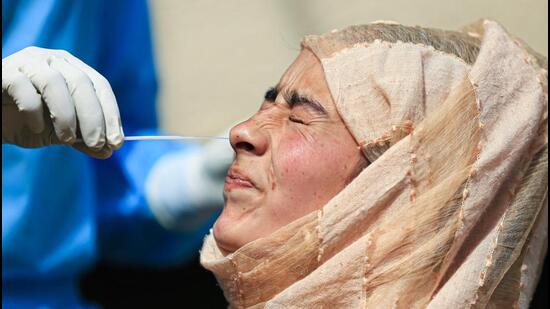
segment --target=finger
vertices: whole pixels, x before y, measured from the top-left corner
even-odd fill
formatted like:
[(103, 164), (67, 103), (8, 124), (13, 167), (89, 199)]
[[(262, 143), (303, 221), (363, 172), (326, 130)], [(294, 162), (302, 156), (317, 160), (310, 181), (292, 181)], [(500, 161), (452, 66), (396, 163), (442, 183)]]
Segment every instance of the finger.
[(84, 72), (69, 63), (63, 58), (52, 56), (47, 60), (51, 68), (61, 73), (65, 80), (74, 103), (80, 131), (85, 145), (96, 150), (102, 149), (105, 144), (105, 125), (103, 112), (95, 91), (92, 82)]
[(118, 107), (115, 96), (109, 83), (101, 74), (74, 56), (67, 52), (63, 52), (64, 57), (69, 63), (74, 65), (87, 74), (93, 84), (103, 111), (105, 122), (107, 143), (111, 148), (116, 150), (121, 147), (124, 141), (124, 136)]
[(44, 130), (43, 107), (41, 97), (29, 79), (15, 67), (11, 68), (6, 68), (2, 65), (2, 94), (3, 96), (2, 104), (5, 104), (4, 97), (7, 95), (15, 104), (21, 116), (23, 123), (22, 125), (28, 127), (32, 133), (40, 133)]
[(82, 143), (76, 143), (70, 146), (88, 155), (98, 159), (105, 159), (109, 158), (112, 154), (112, 150), (107, 146), (97, 150), (95, 150)]
[(40, 92), (45, 103), (49, 110), (52, 122), (56, 135), (62, 143), (72, 144), (76, 138), (76, 115), (75, 108), (66, 83), (62, 75), (48, 66), (46, 62), (32, 62), (21, 67), (21, 72), (25, 74), (30, 80), (36, 89)]

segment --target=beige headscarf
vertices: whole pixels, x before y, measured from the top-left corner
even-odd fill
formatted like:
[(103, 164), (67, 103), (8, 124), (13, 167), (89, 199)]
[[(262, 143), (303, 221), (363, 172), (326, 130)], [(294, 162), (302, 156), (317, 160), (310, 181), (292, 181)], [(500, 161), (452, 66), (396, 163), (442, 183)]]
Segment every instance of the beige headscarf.
[[(547, 77), (546, 64), (537, 59), (495, 22), (486, 21), (456, 41), (452, 38), (459, 33), (375, 24), (353, 27), (324, 35), (306, 37), (302, 46), (312, 50), (321, 61), (329, 87), (339, 113), (371, 164), (343, 190), (321, 209), (291, 223), (265, 238), (257, 239), (224, 258), (211, 235), (206, 238), (201, 254), (201, 263), (215, 274), (232, 308), (511, 308), (515, 306), (527, 308), (538, 279), (546, 249), (547, 213)], [(387, 38), (381, 28), (391, 31), (392, 27), (411, 34), (407, 42)], [(448, 50), (460, 51), (464, 42), (480, 48), (459, 57)], [(423, 36), (432, 36), (430, 45), (425, 44)]]

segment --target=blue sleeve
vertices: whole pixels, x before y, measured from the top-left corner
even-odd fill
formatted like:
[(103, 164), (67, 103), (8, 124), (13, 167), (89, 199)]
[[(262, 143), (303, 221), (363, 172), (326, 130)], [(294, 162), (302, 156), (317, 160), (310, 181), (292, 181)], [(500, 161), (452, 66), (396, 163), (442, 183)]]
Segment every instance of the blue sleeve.
[[(147, 205), (145, 185), (149, 171), (160, 158), (170, 153), (185, 153), (199, 146), (174, 142), (134, 142), (126, 142), (109, 160), (95, 162), (97, 174), (98, 218), (98, 231), (100, 255), (107, 260), (128, 264), (164, 266), (181, 262), (196, 253), (213, 220), (212, 216), (203, 219), (204, 222), (192, 231), (181, 232), (169, 231), (161, 226)], [(157, 91), (156, 74), (151, 40), (147, 2), (128, 0), (126, 1), (109, 1), (102, 14), (101, 46), (97, 68), (111, 83), (119, 105), (125, 135), (157, 134), (157, 117), (155, 100)]]
[(96, 24), (99, 28), (100, 33), (98, 42), (99, 48), (96, 69), (107, 78), (113, 88), (120, 110), (123, 126), (126, 134), (131, 135), (137, 130), (154, 129), (158, 128), (156, 103), (157, 83), (147, 1), (123, 0), (104, 1)]
[[(193, 230), (183, 231), (170, 231), (161, 226), (151, 211), (147, 204), (145, 185), (149, 172), (158, 160), (167, 154), (176, 153), (186, 154), (195, 151), (198, 146), (174, 142), (136, 142), (127, 142), (110, 160), (98, 162), (98, 178), (99, 201), (98, 216), (99, 224), (98, 231), (100, 251), (102, 257), (114, 262), (127, 264), (157, 266), (167, 266), (180, 263), (193, 256), (198, 250), (205, 235), (213, 223), (216, 214), (204, 218), (202, 223)], [(143, 134), (151, 134), (148, 130)]]
[[(191, 232), (171, 232), (161, 227), (151, 212), (146, 202), (144, 186), (149, 170), (159, 158), (170, 153), (182, 153), (192, 150), (196, 146), (161, 142), (150, 143), (133, 142), (125, 144), (111, 159), (101, 161), (91, 159), (67, 147), (53, 147), (36, 150), (23, 149), (12, 146), (2, 146), (3, 156), (2, 211), (6, 218), (3, 222), (3, 257), (9, 258), (9, 269), (30, 273), (45, 272), (24, 266), (47, 264), (47, 268), (78, 271), (97, 258), (98, 250), (101, 258), (128, 264), (166, 265), (179, 262), (196, 251), (213, 218), (204, 218), (204, 225)], [(111, 83), (119, 105), (124, 129), (127, 135), (139, 134), (145, 130), (156, 133), (157, 127), (156, 99), (157, 85), (147, 3), (145, 0), (90, 1), (23, 1), (3, 0), (2, 5), (2, 57), (32, 45), (41, 47), (67, 50), (103, 74)], [(55, 239), (56, 243), (37, 241), (41, 246), (23, 246), (18, 237), (28, 237), (29, 230), (20, 226), (32, 226), (39, 239)], [(75, 235), (78, 246), (62, 240), (58, 235)], [(18, 158), (7, 162), (4, 158), (8, 152), (15, 154), (10, 158)], [(48, 223), (67, 221), (65, 225), (53, 223), (54, 228)], [(34, 260), (18, 265), (20, 259)], [(40, 219), (43, 213), (47, 214), (47, 220)], [(43, 255), (32, 254), (42, 249)], [(70, 207), (71, 213), (61, 211)], [(49, 258), (55, 254), (56, 259)]]
[[(24, 285), (30, 286), (32, 280), (39, 279), (47, 285), (47, 280), (62, 278), (69, 279), (90, 266), (97, 259), (97, 247), (95, 211), (96, 206), (95, 171), (89, 158), (83, 154), (64, 146), (55, 146), (37, 149), (26, 149), (10, 145), (2, 145), (2, 270), (3, 286), (13, 286), (14, 282), (24, 280)], [(4, 0), (2, 4), (2, 58), (29, 46), (65, 49), (94, 64), (97, 32), (92, 26), (97, 15), (97, 1), (26, 1)], [(20, 293), (9, 293), (12, 297)]]

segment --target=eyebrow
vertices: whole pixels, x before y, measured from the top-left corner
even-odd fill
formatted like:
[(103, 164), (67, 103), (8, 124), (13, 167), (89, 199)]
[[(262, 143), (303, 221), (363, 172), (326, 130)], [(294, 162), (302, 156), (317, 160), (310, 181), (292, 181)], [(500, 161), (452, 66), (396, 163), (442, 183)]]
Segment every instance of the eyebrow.
[[(283, 96), (288, 105), (292, 108), (296, 106), (302, 105), (306, 107), (310, 108), (319, 113), (323, 115), (328, 115), (328, 113), (324, 107), (317, 101), (309, 96), (301, 93), (295, 90), (291, 90), (283, 93)], [(280, 91), (279, 85), (268, 89), (264, 97), (265, 101), (274, 103)]]

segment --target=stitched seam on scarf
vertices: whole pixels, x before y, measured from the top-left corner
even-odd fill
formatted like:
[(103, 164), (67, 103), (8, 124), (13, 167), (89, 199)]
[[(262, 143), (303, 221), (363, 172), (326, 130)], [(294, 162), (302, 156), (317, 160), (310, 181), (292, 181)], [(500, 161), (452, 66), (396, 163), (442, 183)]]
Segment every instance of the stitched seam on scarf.
[(470, 309), (470, 307), (478, 305), (478, 301), (480, 300), (481, 287), (485, 287), (486, 279), (485, 281), (487, 275), (494, 265), (493, 260), (494, 254), (497, 248), (501, 233), (504, 226), (504, 221), (506, 217), (505, 213), (499, 221), (495, 239), (493, 240), (491, 249), (489, 253), (486, 257), (486, 261), (485, 264), (486, 268), (481, 270), (478, 280), (478, 288), (474, 295), (474, 299), (470, 301), (468, 305)]
[[(524, 280), (526, 278), (525, 275), (528, 269), (528, 267), (526, 264), (522, 263), (522, 265), (520, 269), (521, 274), (520, 277), (520, 286), (519, 284), (520, 292), (520, 296), (521, 294), (522, 293), (527, 293), (523, 291), (526, 289), (526, 284)], [(527, 247), (525, 255), (530, 255), (532, 248), (529, 244), (529, 236), (526, 240)], [(544, 203), (547, 199), (548, 191), (547, 189), (546, 192), (540, 203)], [(543, 210), (544, 206), (541, 206), (539, 212), (536, 216), (540, 216), (540, 214)], [(517, 302), (516, 300), (516, 305), (517, 307), (521, 298), (522, 297), (518, 297)], [(535, 233), (532, 238), (536, 238), (537, 236)], [(531, 228), (532, 230), (534, 227), (534, 223)], [(539, 274), (540, 277), (543, 274)], [(547, 237), (546, 235), (543, 237)], [(542, 272), (542, 267), (541, 270)]]
[[(525, 63), (535, 70), (535, 75), (537, 79), (538, 83), (542, 90), (543, 94), (543, 102), (545, 112), (541, 115), (540, 124), (538, 135), (544, 135), (546, 130), (544, 125), (548, 117), (547, 111), (548, 103), (548, 89), (547, 87), (548, 73), (547, 69), (540, 66), (536, 58), (532, 54), (527, 51), (522, 42), (517, 39), (512, 37), (507, 33), (511, 37), (512, 41), (519, 49)], [(547, 143), (547, 136), (544, 138), (546, 139), (545, 143)], [(538, 149), (535, 149), (534, 152), (538, 151)]]
[(369, 255), (369, 250), (372, 243), (371, 236), (370, 232), (367, 237), (367, 242), (366, 247), (363, 264), (364, 266), (362, 282), (362, 290), (363, 304), (363, 308), (367, 308), (368, 299), (367, 296), (367, 274), (370, 270)]
[(320, 265), (322, 257), (324, 253), (324, 249), (322, 245), (323, 243), (323, 238), (321, 228), (321, 223), (323, 215), (323, 210), (322, 208), (318, 210), (317, 215), (317, 220), (316, 233), (318, 244), (317, 266), (317, 267)]
[(466, 61), (452, 53), (447, 53), (443, 51), (437, 49), (432, 46), (420, 43), (404, 42), (399, 40), (395, 42), (391, 42), (385, 41), (378, 39), (373, 40), (375, 41), (367, 42), (359, 42), (347, 47), (334, 52), (331, 54), (322, 58), (325, 59), (332, 58), (348, 51), (355, 48), (369, 48), (375, 45), (383, 46), (387, 48), (392, 48), (397, 46), (401, 46), (421, 48), (425, 48), (433, 53), (441, 56), (448, 57), (465, 65), (469, 68), (472, 66), (466, 62)]
[[(462, 198), (459, 209), (457, 227), (454, 234), (451, 247), (449, 251), (442, 261), (442, 265), (448, 262), (447, 267), (451, 265), (449, 258), (456, 255), (460, 248), (456, 242), (464, 226), (464, 206), (469, 195), (469, 189), (472, 179), (476, 174), (477, 171), (474, 163), (464, 184), (464, 188), (462, 192)], [(480, 117), (481, 111), (481, 107), (478, 94), (477, 93), (477, 85), (472, 80), (469, 73), (465, 76), (471, 86), (475, 98), (478, 121), (478, 125), (480, 130), (479, 134), (480, 137), (485, 126), (481, 121)], [(447, 269), (443, 269), (437, 281), (436, 288), (432, 293), (432, 299), (441, 287), (441, 282), (446, 274)], [(478, 162), (479, 160), (482, 147), (481, 140), (480, 140), (476, 148), (475, 158), (473, 162)], [(454, 250), (452, 246), (456, 246)]]
[(410, 126), (411, 130), (409, 135), (410, 137), (410, 149), (409, 151), (410, 155), (410, 159), (409, 161), (410, 165), (406, 175), (407, 175), (410, 189), (409, 194), (409, 201), (411, 206), (413, 206), (417, 196), (415, 176), (416, 174), (416, 164), (418, 159), (417, 157), (416, 148), (418, 143), (415, 139), (414, 128), (414, 123), (409, 120), (411, 124)]
[[(543, 104), (547, 106), (548, 94), (543, 79), (546, 74), (546, 70), (540, 67), (534, 57), (526, 51), (522, 44), (515, 39), (511, 41), (518, 47), (520, 52), (523, 57), (523, 61), (531, 68), (533, 69), (538, 83), (542, 90), (543, 96)], [(504, 215), (499, 224), (496, 237), (494, 241), (489, 255), (487, 258), (486, 264), (487, 268), (480, 273), (479, 284), (480, 289), (485, 285), (485, 276), (493, 265), (493, 255), (496, 249), (501, 231), (503, 227), (503, 223)], [(463, 202), (460, 209), (460, 226), (457, 230), (458, 233), (464, 225), (463, 219), (464, 201), (467, 197), (467, 189), (469, 186), (471, 176), (469, 176), (464, 191), (463, 198)], [(477, 89), (478, 85), (472, 81), (470, 74), (468, 72), (468, 78), (473, 87), (479, 114), (481, 108), (477, 93)], [(469, 305), (470, 307), (478, 303), (480, 290), (478, 289)], [(543, 122), (545, 117), (543, 112), (541, 121), (542, 125), (540, 125), (538, 134), (544, 134), (539, 131), (544, 131), (544, 126)], [(478, 150), (476, 161), (478, 161), (481, 150), (481, 140), (478, 146)], [(509, 191), (510, 198), (513, 199), (516, 193), (515, 191)], [(480, 129), (484, 129), (484, 125), (480, 119), (479, 124)], [(457, 233), (456, 233), (453, 242), (456, 241)], [(473, 167), (471, 172), (475, 172)], [(540, 69), (536, 70), (536, 67)]]
[[(483, 292), (487, 294), (487, 291), (483, 291), (479, 288), (485, 287), (487, 275), (490, 272), (494, 265), (494, 255), (499, 245), (499, 241), (502, 235), (502, 231), (504, 227), (504, 223), (508, 218), (509, 208), (507, 210), (499, 221), (495, 239), (493, 241), (491, 250), (486, 259), (486, 268), (480, 273), (479, 282), (479, 287), (475, 294), (473, 302), (469, 305), (479, 305), (480, 295)], [(526, 174), (531, 161), (527, 162), (522, 162), (519, 170), (523, 170), (522, 175), (514, 188), (508, 191), (509, 201), (508, 200), (509, 206), (513, 205), (516, 195), (521, 189), (521, 180)], [(526, 271), (528, 266), (522, 264), (521, 271), (522, 273)], [(522, 241), (524, 245), (527, 243), (529, 232)], [(526, 230), (531, 231), (534, 225), (534, 220)], [(493, 292), (492, 290), (483, 300), (488, 300)], [(535, 219), (541, 211), (542, 207), (540, 207), (534, 217)], [(523, 288), (520, 281), (520, 289)], [(520, 300), (518, 299), (516, 299), (516, 303)]]
[(243, 292), (241, 288), (242, 283), (241, 282), (241, 274), (238, 270), (237, 265), (233, 260), (231, 256), (228, 259), (235, 271), (235, 275), (233, 279), (232, 279), (235, 285), (237, 292), (238, 303), (239, 309), (244, 309), (244, 296)]
[(370, 140), (363, 140), (358, 142), (358, 149), (360, 149), (365, 157), (372, 163), (370, 156), (369, 152), (369, 148), (374, 147), (384, 147), (389, 148), (392, 143), (395, 144), (395, 136), (398, 131), (406, 133), (402, 138), (403, 138), (410, 134), (414, 129), (414, 125), (411, 120), (407, 120), (400, 124), (391, 125), (391, 129), (381, 134), (380, 137)]
[[(469, 186), (470, 188), (472, 178), (476, 175), (476, 169), (475, 164), (473, 164), (466, 181), (462, 195), (462, 201), (460, 206), (458, 226), (455, 232), (452, 243), (456, 244), (459, 232), (461, 232), (464, 225), (464, 206), (469, 196)], [(468, 73), (467, 78), (472, 87), (476, 103), (477, 114), (478, 120), (478, 124), (480, 131), (479, 135), (482, 136), (482, 131), (485, 126), (480, 117), (481, 113), (481, 104), (477, 90), (478, 85), (473, 82), (471, 78), (470, 73)], [(474, 163), (479, 161), (482, 148), (481, 138), (477, 146), (475, 158)], [(459, 250), (461, 246), (457, 246), (457, 250)], [(468, 305), (471, 306), (471, 303)], [(476, 297), (477, 299), (477, 292)]]

